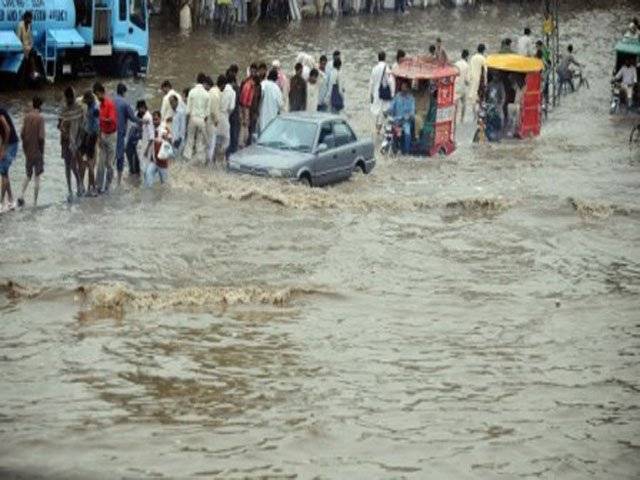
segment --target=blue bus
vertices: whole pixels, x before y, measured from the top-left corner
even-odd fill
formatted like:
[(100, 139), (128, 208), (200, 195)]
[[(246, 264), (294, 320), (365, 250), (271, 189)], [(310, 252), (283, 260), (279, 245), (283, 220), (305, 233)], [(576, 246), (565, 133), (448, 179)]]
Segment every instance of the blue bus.
[[(0, 0), (0, 73), (4, 77), (14, 78), (16, 83), (26, 76), (27, 70), (35, 69), (35, 77), (41, 76), (52, 82), (63, 76), (91, 75), (97, 72), (124, 77), (146, 75), (149, 65), (149, 14), (146, 0)], [(19, 36), (19, 24), (28, 11), (32, 19), (32, 32), (33, 44), (28, 59), (25, 55), (26, 50)]]

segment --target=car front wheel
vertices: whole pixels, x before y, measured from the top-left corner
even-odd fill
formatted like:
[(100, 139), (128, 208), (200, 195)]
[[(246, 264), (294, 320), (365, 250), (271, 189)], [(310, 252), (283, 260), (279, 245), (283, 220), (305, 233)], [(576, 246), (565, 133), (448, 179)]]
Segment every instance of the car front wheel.
[(354, 166), (353, 171), (354, 175), (355, 174), (361, 173), (366, 174), (367, 172), (366, 166), (364, 161), (360, 160), (359, 161), (358, 160)]
[(301, 175), (299, 179), (300, 183), (306, 186), (311, 187), (313, 186), (311, 176), (307, 173), (305, 173)]

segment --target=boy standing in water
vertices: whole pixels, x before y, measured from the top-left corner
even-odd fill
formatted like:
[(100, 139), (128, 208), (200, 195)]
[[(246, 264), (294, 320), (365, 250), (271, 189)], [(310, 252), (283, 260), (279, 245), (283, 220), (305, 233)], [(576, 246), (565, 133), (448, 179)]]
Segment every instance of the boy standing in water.
[(39, 191), (39, 179), (44, 170), (45, 123), (41, 111), (42, 99), (36, 95), (32, 100), (32, 105), (33, 109), (25, 115), (20, 137), (21, 137), (25, 157), (26, 173), (26, 177), (23, 183), (21, 194), (18, 200), (18, 206), (24, 206), (24, 196), (27, 188), (32, 177), (35, 171), (34, 188), (34, 206), (36, 205)]
[[(84, 180), (85, 170), (88, 170), (88, 195), (93, 196), (97, 195), (95, 180), (95, 161), (96, 147), (99, 129), (99, 112), (95, 96), (91, 91), (86, 91), (83, 96), (83, 102), (87, 108), (82, 122), (82, 131), (81, 135), (82, 141), (80, 149), (80, 162), (79, 171), (80, 185), (84, 184)], [(84, 186), (79, 187), (81, 194), (84, 190)]]
[(61, 152), (65, 167), (65, 174), (68, 190), (68, 201), (71, 201), (72, 196), (71, 177), (72, 172), (76, 180), (77, 195), (81, 197), (84, 193), (83, 179), (78, 173), (78, 167), (80, 156), (80, 150), (83, 139), (82, 135), (83, 113), (81, 105), (77, 103), (75, 96), (75, 92), (72, 87), (68, 87), (64, 92), (65, 100), (65, 105), (60, 114), (58, 122), (58, 129), (60, 130)]

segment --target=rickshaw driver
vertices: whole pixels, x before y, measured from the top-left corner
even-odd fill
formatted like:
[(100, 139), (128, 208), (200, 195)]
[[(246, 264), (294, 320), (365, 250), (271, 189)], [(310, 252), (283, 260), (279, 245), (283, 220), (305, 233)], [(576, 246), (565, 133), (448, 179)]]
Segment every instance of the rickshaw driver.
[(414, 97), (410, 93), (410, 82), (403, 80), (400, 86), (400, 91), (396, 94), (388, 111), (392, 116), (395, 124), (401, 127), (402, 133), (402, 142), (401, 147), (403, 155), (411, 152), (411, 148), (415, 126), (416, 105)]
[(628, 109), (631, 109), (633, 105), (634, 93), (634, 89), (637, 83), (637, 69), (630, 58), (627, 58), (624, 65), (622, 66), (614, 77), (614, 81), (621, 81), (623, 89), (625, 90)]

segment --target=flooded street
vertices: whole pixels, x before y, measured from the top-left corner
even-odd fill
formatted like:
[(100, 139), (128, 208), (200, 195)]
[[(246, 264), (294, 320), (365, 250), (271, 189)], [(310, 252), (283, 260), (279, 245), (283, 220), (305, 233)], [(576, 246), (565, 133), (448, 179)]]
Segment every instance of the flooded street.
[[(373, 173), (333, 187), (312, 189), (262, 179), (244, 178), (185, 164), (171, 167), (171, 189), (142, 190), (127, 183), (107, 198), (88, 198), (68, 205), (54, 115), (64, 87), (44, 89), (48, 145), (39, 207), (0, 215), (0, 478), (109, 479), (119, 478), (320, 479), (636, 479), (640, 474), (640, 154), (628, 148), (632, 120), (607, 115), (614, 43), (638, 5), (629, 0), (597, 9), (588, 3), (562, 12), (561, 41), (575, 44), (577, 60), (585, 63), (591, 88), (566, 97), (549, 118), (539, 139), (471, 146), (472, 124), (460, 128), (458, 149), (451, 157), (380, 159)], [(377, 50), (422, 52), (440, 35), (451, 57), (483, 40), (495, 52), (503, 35), (515, 37), (527, 23), (537, 30), (534, 8), (493, 3), (476, 10), (433, 9), (398, 18), (392, 14), (242, 29), (228, 40), (201, 30), (187, 37), (156, 27), (152, 32), (152, 75), (131, 85), (129, 99), (144, 96), (158, 107), (160, 82), (167, 78), (182, 89), (202, 70), (216, 74), (231, 64), (279, 58), (290, 72), (298, 50), (318, 55), (342, 50), (347, 116), (361, 134), (369, 132), (367, 83)], [(0, 94), (0, 103), (9, 105), (18, 126), (31, 93)], [(25, 175), (22, 155), (10, 170), (15, 193)]]

